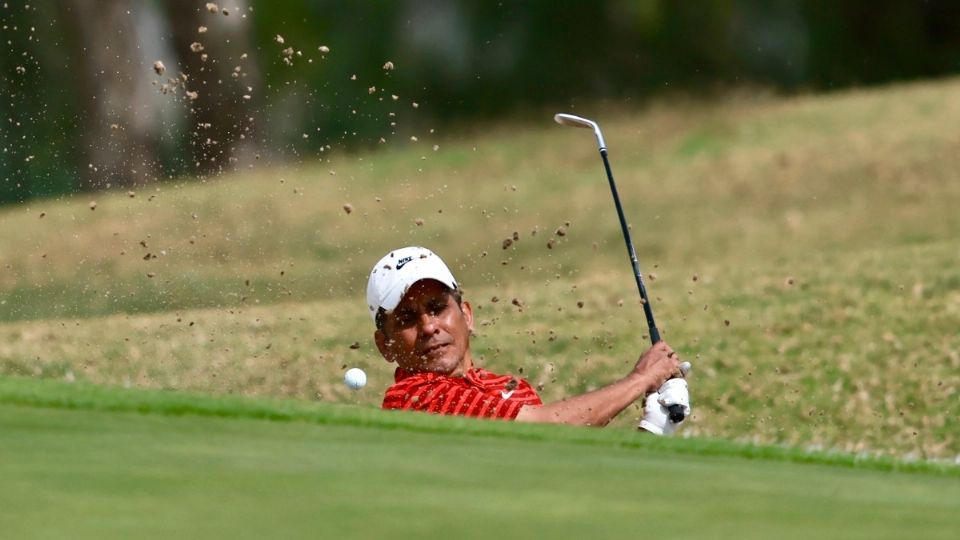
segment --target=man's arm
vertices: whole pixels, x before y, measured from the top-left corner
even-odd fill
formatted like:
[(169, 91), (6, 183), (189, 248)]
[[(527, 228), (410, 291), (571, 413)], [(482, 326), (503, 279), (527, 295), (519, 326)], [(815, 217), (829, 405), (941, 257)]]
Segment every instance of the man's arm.
[(678, 357), (666, 343), (661, 341), (644, 352), (631, 373), (622, 379), (597, 390), (542, 406), (524, 406), (519, 412), (515, 420), (525, 422), (558, 423), (591, 426), (603, 426), (607, 424), (630, 404), (660, 387), (667, 379), (680, 373)]

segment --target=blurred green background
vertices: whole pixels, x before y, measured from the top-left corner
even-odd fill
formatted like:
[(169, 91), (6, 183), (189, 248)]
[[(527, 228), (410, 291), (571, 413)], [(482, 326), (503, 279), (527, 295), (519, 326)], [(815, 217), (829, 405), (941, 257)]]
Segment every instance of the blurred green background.
[[(695, 2), (656, 0), (490, 2), (486, 1), (353, 1), (237, 0), (215, 6), (195, 0), (57, 0), (49, 2), (5, 1), (0, 11), (5, 47), (0, 56), (0, 203), (109, 187), (130, 187), (183, 176), (204, 177), (256, 163), (288, 163), (325, 156), (328, 151), (369, 147), (385, 142), (403, 143), (427, 131), (462, 132), (500, 116), (514, 118), (550, 107), (570, 108), (604, 99), (620, 103), (640, 103), (665, 93), (709, 97), (733, 88), (760, 87), (780, 92), (817, 91), (954, 74), (960, 66), (960, 4), (948, 1), (910, 2), (854, 0), (842, 2), (794, 0), (707, 0)], [(159, 59), (167, 69), (156, 76), (152, 65)]]

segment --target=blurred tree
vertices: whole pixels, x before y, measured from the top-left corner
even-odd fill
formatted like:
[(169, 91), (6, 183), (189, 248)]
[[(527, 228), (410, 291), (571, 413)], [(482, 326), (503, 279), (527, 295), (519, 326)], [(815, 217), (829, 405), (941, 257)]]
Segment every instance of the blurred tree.
[[(485, 0), (241, 0), (208, 9), (206, 0), (57, 0), (63, 16), (48, 23), (39, 13), (48, 7), (2, 4), (7, 51), (0, 76), (7, 130), (0, 133), (4, 146), (0, 202), (72, 189), (74, 176), (83, 174), (85, 188), (148, 181), (158, 174), (216, 174), (263, 150), (282, 160), (314, 158), (322, 151), (407, 141), (429, 129), (553, 106), (575, 107), (601, 98), (626, 102), (673, 90), (707, 97), (718, 89), (757, 84), (784, 91), (815, 90), (955, 74), (960, 68), (960, 3), (943, 0), (910, 3), (893, 0), (851, 0), (838, 4), (821, 0), (645, 0), (492, 2)], [(160, 80), (150, 72), (153, 59), (164, 58), (168, 71)], [(37, 33), (25, 31), (39, 21)], [(73, 38), (60, 40), (58, 30)]]
[(103, 0), (96, 2), (84, 0), (58, 0), (60, 11), (72, 50), (83, 52), (75, 56), (76, 66), (68, 72), (75, 75), (77, 105), (81, 112), (80, 146), (85, 154), (86, 167), (80, 167), (80, 188), (87, 190), (144, 185), (156, 180), (159, 122), (143, 98), (146, 90), (141, 83), (145, 75), (141, 61), (136, 52), (140, 50), (140, 38), (130, 10), (131, 0)]
[(254, 147), (253, 128), (255, 124), (257, 106), (262, 103), (260, 75), (253, 47), (248, 4), (245, 0), (232, 0), (227, 9), (196, 0), (167, 0), (163, 3), (170, 26), (175, 52), (179, 58), (189, 91), (188, 103), (192, 122), (187, 129), (189, 151), (192, 156), (192, 170), (195, 174), (206, 175), (222, 171), (241, 160), (251, 161)]

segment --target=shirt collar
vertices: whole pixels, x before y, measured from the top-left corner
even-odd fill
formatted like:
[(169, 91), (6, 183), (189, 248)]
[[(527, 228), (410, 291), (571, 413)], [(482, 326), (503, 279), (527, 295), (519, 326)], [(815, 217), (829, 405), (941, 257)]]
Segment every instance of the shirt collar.
[(483, 378), (488, 372), (480, 368), (470, 368), (463, 377), (454, 377), (432, 372), (413, 372), (397, 367), (395, 371), (395, 382), (399, 382), (405, 379), (416, 376), (428, 381), (439, 378), (463, 378), (478, 386), (483, 384)]

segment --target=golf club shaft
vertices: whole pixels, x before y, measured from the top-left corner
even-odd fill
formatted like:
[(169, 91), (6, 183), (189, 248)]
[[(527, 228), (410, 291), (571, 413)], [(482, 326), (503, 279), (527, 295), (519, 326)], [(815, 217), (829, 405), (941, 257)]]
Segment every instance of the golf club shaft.
[(655, 344), (661, 340), (659, 332), (655, 322), (651, 306), (643, 280), (635, 250), (630, 234), (609, 162), (606, 148), (601, 147), (600, 151), (610, 186), (628, 252), (631, 262), (637, 286), (643, 303), (643, 307), (648, 326), (651, 343)]
[[(661, 339), (655, 323), (651, 305), (642, 277), (638, 261), (624, 214), (609, 162), (606, 146), (600, 129), (596, 122), (577, 116), (569, 114), (556, 114), (553, 120), (562, 125), (583, 128), (589, 128), (594, 131), (614, 200), (638, 289), (643, 302), (643, 306), (648, 325), (650, 339), (652, 344), (658, 343)], [(678, 423), (682, 421), (685, 415), (683, 407), (678, 404), (667, 406), (670, 420)]]
[[(655, 344), (661, 340), (654, 318), (651, 305), (642, 277), (639, 264), (619, 197), (605, 147), (601, 146), (600, 151), (617, 211), (637, 285), (643, 302), (643, 306), (648, 326), (651, 343)], [(667, 407), (671, 421), (678, 422), (682, 421), (685, 415), (682, 406), (675, 404)]]

